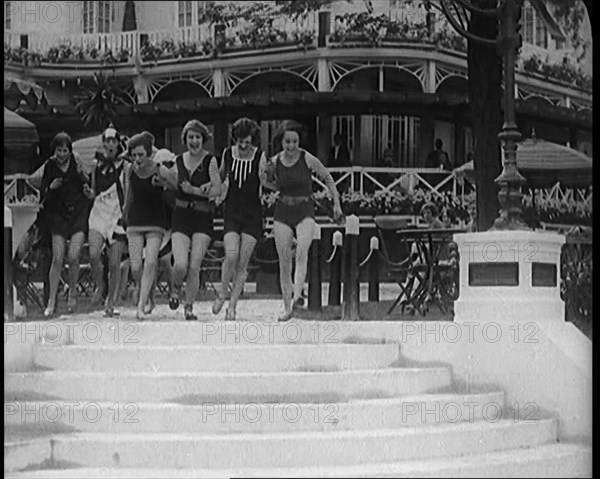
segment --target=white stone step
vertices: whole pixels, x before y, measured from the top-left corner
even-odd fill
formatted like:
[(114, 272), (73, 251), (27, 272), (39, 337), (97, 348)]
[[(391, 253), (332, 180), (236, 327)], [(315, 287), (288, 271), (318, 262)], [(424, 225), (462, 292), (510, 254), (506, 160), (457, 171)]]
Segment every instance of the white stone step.
[(356, 400), (345, 403), (330, 403), (312, 404), (293, 402), (282, 404), (215, 403), (211, 402), (196, 406), (158, 403), (138, 403), (129, 405), (114, 403), (91, 403), (81, 402), (69, 405), (46, 401), (5, 403), (5, 435), (24, 433), (45, 435), (70, 431), (104, 433), (172, 433), (176, 434), (213, 433), (259, 433), (388, 429), (445, 423), (472, 422), (482, 420), (491, 422), (503, 417), (511, 419), (511, 412), (504, 409), (504, 394), (500, 392), (475, 394), (430, 394), (388, 399)]
[(309, 396), (315, 397), (313, 401), (306, 398), (305, 402), (338, 402), (350, 397), (375, 398), (419, 393), (447, 386), (451, 383), (451, 370), (447, 367), (397, 368), (326, 372), (317, 372), (205, 373), (144, 372), (140, 373), (119, 373), (68, 371), (52, 371), (5, 374), (5, 398), (10, 401), (47, 400), (60, 399), (64, 400), (121, 402), (188, 402), (189, 396), (201, 397), (199, 402), (212, 401), (226, 401), (227, 396), (235, 396), (242, 392), (252, 401), (259, 402), (262, 395), (283, 397), (275, 402), (300, 401)]
[(349, 466), (314, 467), (255, 469), (152, 469), (110, 468), (98, 469), (82, 468), (54, 470), (50, 469), (5, 474), (5, 479), (78, 479), (84, 477), (90, 479), (102, 478), (109, 479), (199, 479), (241, 477), (321, 477), (325, 478), (348, 477), (473, 477), (491, 478), (510, 477), (576, 477), (585, 478), (592, 477), (592, 447), (583, 445), (554, 443), (529, 448), (469, 455), (454, 458), (437, 458), (381, 464), (371, 463)]
[[(96, 434), (80, 433), (54, 437), (53, 448), (49, 439), (40, 439), (33, 443), (20, 445), (21, 452), (41, 461), (52, 456), (55, 461), (68, 461), (81, 467), (104, 468), (116, 467), (131, 468), (206, 468), (211, 469), (234, 468), (305, 467), (308, 460), (314, 467), (387, 463), (406, 460), (456, 456), (530, 447), (557, 441), (557, 420), (546, 419), (530, 423), (521, 423), (506, 419), (493, 423), (483, 421), (466, 423), (385, 430), (259, 434), (196, 435), (154, 434)], [(5, 471), (21, 470), (26, 465), (13, 459), (18, 455), (8, 453), (5, 446)], [(40, 455), (39, 442), (46, 444), (46, 454)]]
[(11, 324), (6, 334), (11, 336), (11, 340), (34, 341), (49, 345), (71, 344), (88, 345), (111, 345), (134, 346), (169, 345), (179, 347), (189, 345), (230, 345), (344, 343), (346, 335), (344, 323), (337, 321), (324, 321), (292, 320), (281, 324), (270, 318), (243, 321), (227, 322), (219, 320), (211, 320), (194, 322), (177, 320), (145, 321), (96, 318), (91, 316), (81, 320), (69, 318), (43, 322), (15, 323)]
[(124, 370), (140, 372), (244, 372), (293, 371), (320, 371), (329, 372), (338, 370), (377, 369), (387, 367), (399, 357), (399, 347), (395, 344), (385, 344), (375, 345), (359, 344), (325, 343), (323, 344), (296, 344), (201, 346), (151, 346), (139, 345), (127, 347), (111, 345), (99, 345), (37, 346), (34, 350), (35, 365), (44, 369), (97, 372), (120, 372)]

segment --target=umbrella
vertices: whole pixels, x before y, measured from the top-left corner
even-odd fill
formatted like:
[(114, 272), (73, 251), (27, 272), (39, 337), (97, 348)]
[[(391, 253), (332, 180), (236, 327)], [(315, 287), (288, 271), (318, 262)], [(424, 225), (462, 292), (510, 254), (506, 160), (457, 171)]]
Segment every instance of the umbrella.
[(40, 86), (32, 82), (11, 78), (5, 78), (4, 97), (4, 106), (11, 110), (16, 110), (24, 100), (30, 109), (35, 110), (39, 104), (45, 107), (49, 104), (44, 91)]
[[(583, 153), (569, 147), (536, 138), (534, 131), (532, 137), (519, 143), (517, 151), (517, 166), (521, 174), (526, 178), (528, 187), (536, 189), (552, 187), (558, 182), (569, 188), (586, 188), (592, 184), (592, 159)], [(472, 160), (453, 171), (459, 174), (464, 173), (469, 181), (474, 181), (474, 165)]]
[(10, 175), (20, 173), (29, 173), (33, 167), (37, 156), (36, 152), (39, 139), (35, 125), (5, 107), (4, 110), (4, 175)]
[(40, 141), (39, 139), (35, 125), (27, 120), (23, 118), (16, 113), (4, 107), (4, 142), (5, 146), (9, 145), (26, 146), (30, 146)]

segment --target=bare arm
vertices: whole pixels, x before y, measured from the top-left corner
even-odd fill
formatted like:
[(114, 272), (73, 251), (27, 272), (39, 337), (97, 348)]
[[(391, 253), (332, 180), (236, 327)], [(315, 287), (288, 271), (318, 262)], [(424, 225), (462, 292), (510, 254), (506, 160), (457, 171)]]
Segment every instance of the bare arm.
[(220, 201), (223, 201), (225, 198), (228, 190), (229, 184), (229, 180), (228, 176), (226, 172), (226, 163), (225, 154), (226, 150), (224, 149), (219, 169), (219, 173), (222, 183), (222, 185), (220, 197)]
[(274, 168), (274, 164), (276, 160), (276, 155), (268, 161), (264, 152), (263, 152), (259, 161), (259, 179), (262, 187), (274, 191), (279, 191), (277, 184), (273, 180), (273, 175), (271, 169)]
[(216, 157), (213, 157), (209, 165), (209, 174), (211, 182), (211, 187), (207, 195), (209, 198), (218, 197), (221, 193), (222, 183), (217, 162)]
[(341, 209), (340, 199), (338, 191), (334, 181), (330, 173), (324, 165), (320, 161), (320, 160), (310, 153), (306, 151), (305, 158), (309, 169), (325, 183), (331, 194), (334, 202), (334, 206), (336, 206)]

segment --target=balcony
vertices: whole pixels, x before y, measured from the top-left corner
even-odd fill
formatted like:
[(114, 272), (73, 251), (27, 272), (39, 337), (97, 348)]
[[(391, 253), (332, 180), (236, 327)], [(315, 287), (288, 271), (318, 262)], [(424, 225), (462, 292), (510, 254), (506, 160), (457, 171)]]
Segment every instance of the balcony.
[[(387, 13), (371, 14), (364, 12), (345, 13), (329, 18), (313, 11), (294, 19), (280, 13), (261, 11), (272, 7), (261, 6), (240, 19), (233, 20), (222, 14), (206, 18), (200, 26), (154, 31), (136, 31), (106, 34), (88, 34), (68, 35), (35, 32), (24, 34), (5, 30), (4, 41), (5, 64), (32, 67), (55, 68), (109, 67), (113, 68), (147, 66), (164, 63), (168, 64), (184, 60), (205, 61), (236, 56), (313, 50), (322, 47), (333, 49), (368, 48), (408, 48), (438, 51), (465, 59), (466, 40), (453, 31), (443, 18), (427, 15), (405, 14), (403, 6)], [(547, 50), (524, 43), (521, 53), (518, 67), (521, 73), (545, 81), (549, 79), (569, 88), (575, 87), (591, 93), (591, 77), (564, 58), (568, 52)], [(329, 22), (324, 30), (332, 32), (318, 39), (319, 20)]]

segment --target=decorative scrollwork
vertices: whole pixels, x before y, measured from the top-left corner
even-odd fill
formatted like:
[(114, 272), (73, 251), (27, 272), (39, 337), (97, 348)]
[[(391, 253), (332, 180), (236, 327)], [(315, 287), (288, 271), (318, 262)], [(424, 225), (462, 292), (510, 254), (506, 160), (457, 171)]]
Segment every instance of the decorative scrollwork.
[(379, 60), (375, 59), (366, 59), (358, 61), (331, 61), (329, 64), (329, 75), (333, 91), (343, 77), (362, 69), (382, 66), (405, 71), (414, 76), (419, 82), (424, 91), (426, 87), (426, 64), (425, 60), (410, 61), (383, 59)]
[(318, 68), (316, 62), (294, 62), (292, 63), (287, 63), (270, 65), (256, 66), (245, 68), (237, 68), (224, 71), (224, 78), (227, 95), (232, 92), (244, 82), (257, 75), (268, 72), (276, 72), (289, 73), (302, 79), (308, 83), (314, 91), (318, 91)]
[(193, 74), (171, 75), (167, 77), (156, 78), (152, 78), (148, 85), (148, 89), (150, 94), (150, 101), (153, 101), (162, 89), (175, 82), (184, 80), (192, 82), (202, 87), (210, 97), (214, 96), (214, 85), (212, 73), (208, 72), (197, 74)]
[(521, 85), (519, 85), (518, 92), (518, 96), (520, 100), (526, 101), (532, 98), (539, 98), (543, 99), (553, 106), (562, 106), (564, 103), (564, 97), (539, 89), (537, 89)]
[(468, 80), (468, 72), (467, 68), (464, 68), (446, 65), (442, 65), (438, 63), (436, 64), (435, 79), (435, 85), (436, 91), (441, 83), (448, 78), (453, 76), (462, 78)]

